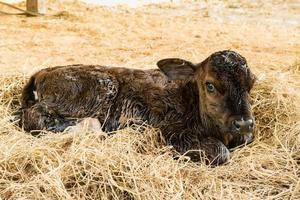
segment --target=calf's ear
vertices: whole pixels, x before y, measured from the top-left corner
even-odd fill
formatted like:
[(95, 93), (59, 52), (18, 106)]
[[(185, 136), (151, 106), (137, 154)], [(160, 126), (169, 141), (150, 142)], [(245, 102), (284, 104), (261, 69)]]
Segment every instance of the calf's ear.
[(196, 66), (192, 63), (188, 61), (182, 59), (176, 58), (166, 58), (168, 59), (164, 59), (157, 62), (157, 65), (162, 72), (171, 80), (185, 80), (193, 77), (196, 70)]

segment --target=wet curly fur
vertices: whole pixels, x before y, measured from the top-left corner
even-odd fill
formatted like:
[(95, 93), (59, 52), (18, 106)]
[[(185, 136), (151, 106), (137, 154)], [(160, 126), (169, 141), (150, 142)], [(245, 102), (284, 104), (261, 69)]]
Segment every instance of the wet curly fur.
[[(64, 130), (69, 126), (76, 124), (79, 119), (90, 117), (97, 118), (105, 131), (112, 131), (125, 126), (130, 122), (134, 123), (145, 122), (160, 129), (167, 143), (172, 144), (179, 153), (189, 155), (193, 161), (197, 161), (205, 154), (209, 161), (214, 164), (221, 164), (229, 159), (229, 148), (235, 147), (241, 144), (249, 142), (246, 137), (231, 130), (229, 122), (232, 116), (245, 116), (252, 117), (249, 100), (249, 93), (255, 79), (247, 65), (245, 58), (235, 52), (227, 50), (214, 53), (198, 65), (181, 59), (167, 59), (161, 60), (157, 64), (160, 69), (144, 70), (84, 65), (78, 65), (62, 66), (44, 69), (33, 75), (23, 90), (22, 97), (22, 113), (20, 124), (26, 131), (47, 129), (55, 132)], [(220, 94), (213, 96), (208, 95), (205, 86), (205, 80), (210, 77), (214, 80)]]

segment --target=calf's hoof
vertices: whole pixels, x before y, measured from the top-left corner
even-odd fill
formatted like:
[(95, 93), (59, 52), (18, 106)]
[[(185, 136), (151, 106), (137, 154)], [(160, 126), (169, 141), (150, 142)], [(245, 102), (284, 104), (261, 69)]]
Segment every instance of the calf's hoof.
[(195, 150), (189, 150), (185, 155), (190, 157), (192, 161), (196, 162), (200, 161), (204, 161), (208, 164), (215, 165), (220, 165), (229, 161), (230, 157), (230, 152), (226, 146), (219, 140), (214, 138), (206, 138), (202, 140), (198, 146), (197, 144), (197, 148), (192, 148)]
[(66, 132), (98, 132), (102, 130), (101, 127), (101, 125), (98, 119), (94, 118), (84, 118), (82, 121), (73, 126), (69, 126), (66, 130)]

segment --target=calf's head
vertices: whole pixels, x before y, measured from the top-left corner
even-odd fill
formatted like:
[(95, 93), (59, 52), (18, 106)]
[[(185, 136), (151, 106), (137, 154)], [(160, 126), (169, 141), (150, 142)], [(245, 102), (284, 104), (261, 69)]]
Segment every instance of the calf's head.
[(250, 142), (252, 139), (252, 134), (254, 126), (254, 120), (250, 105), (250, 91), (255, 81), (255, 77), (249, 69), (245, 58), (233, 51), (226, 50), (214, 53), (202, 62), (198, 64), (194, 64), (188, 61), (176, 58), (172, 58), (160, 60), (157, 65), (170, 80), (194, 80), (197, 84), (199, 95), (199, 102), (200, 114), (203, 115), (219, 127), (222, 134), (240, 135), (244, 136), (245, 140), (244, 142)]

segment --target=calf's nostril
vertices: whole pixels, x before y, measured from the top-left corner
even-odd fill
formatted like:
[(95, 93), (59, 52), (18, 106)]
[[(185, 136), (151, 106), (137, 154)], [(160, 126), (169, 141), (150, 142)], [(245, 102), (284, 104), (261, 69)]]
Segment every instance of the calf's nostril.
[(241, 126), (240, 125), (238, 121), (236, 120), (235, 119), (232, 123), (234, 128), (237, 130), (239, 130)]

